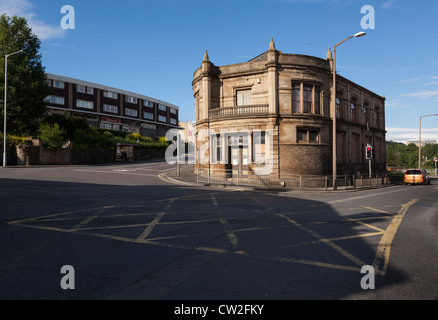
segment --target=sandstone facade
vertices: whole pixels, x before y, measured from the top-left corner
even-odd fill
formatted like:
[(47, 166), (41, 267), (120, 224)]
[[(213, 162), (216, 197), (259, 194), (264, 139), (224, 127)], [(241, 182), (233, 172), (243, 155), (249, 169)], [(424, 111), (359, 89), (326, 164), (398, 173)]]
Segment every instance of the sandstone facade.
[[(332, 175), (332, 119), (331, 115), (332, 61), (330, 48), (326, 59), (309, 56), (283, 53), (275, 49), (275, 44), (271, 38), (269, 50), (247, 62), (217, 67), (211, 62), (206, 51), (201, 67), (194, 72), (193, 88), (195, 103), (197, 168), (221, 169), (253, 171), (258, 167), (269, 165), (272, 175), (290, 174), (311, 175)], [(337, 123), (337, 175), (349, 175), (368, 172), (368, 160), (365, 160), (365, 146), (370, 143), (374, 148), (373, 173), (381, 173), (386, 170), (385, 139), (385, 98), (376, 94), (337, 74), (337, 97), (336, 101)]]

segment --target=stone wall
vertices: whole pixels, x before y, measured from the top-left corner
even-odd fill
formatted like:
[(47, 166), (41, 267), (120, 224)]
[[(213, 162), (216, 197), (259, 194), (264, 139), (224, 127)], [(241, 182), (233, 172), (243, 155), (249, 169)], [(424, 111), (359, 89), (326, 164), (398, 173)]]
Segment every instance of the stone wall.
[[(27, 165), (81, 165), (94, 164), (111, 163), (115, 162), (115, 154), (113, 149), (88, 149), (68, 148), (57, 150), (52, 150), (44, 149), (39, 141), (35, 140), (32, 145), (28, 145), (16, 146), (15, 149), (10, 149), (8, 153), (8, 163), (10, 164)], [(134, 148), (134, 161), (138, 161), (150, 159), (164, 158), (165, 154), (165, 149), (146, 149)]]

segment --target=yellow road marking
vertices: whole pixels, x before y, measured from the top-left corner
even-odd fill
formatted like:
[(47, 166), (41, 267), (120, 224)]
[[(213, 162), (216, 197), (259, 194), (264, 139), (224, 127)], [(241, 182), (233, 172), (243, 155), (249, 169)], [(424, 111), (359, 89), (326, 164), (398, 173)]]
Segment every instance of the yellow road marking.
[(98, 217), (100, 215), (108, 209), (115, 207), (113, 206), (105, 206), (95, 214), (82, 221), (74, 227), (70, 229), (71, 232), (75, 232), (79, 230), (82, 227)]
[[(326, 240), (331, 241), (336, 241), (353, 239), (358, 238), (370, 237), (374, 236), (381, 235), (384, 233), (382, 232), (376, 232), (374, 233), (360, 234), (348, 236), (338, 237), (333, 238), (329, 238)], [(321, 243), (325, 241), (317, 240), (319, 241), (313, 241), (300, 243), (292, 245), (289, 247), (294, 247), (306, 245), (311, 245)]]
[(370, 224), (368, 224), (362, 221), (359, 220), (361, 219), (347, 219), (348, 221), (355, 222), (359, 224), (363, 225), (371, 229), (377, 230), (378, 231), (382, 233), (384, 233), (384, 230), (380, 228), (374, 226)]
[(174, 200), (171, 200), (169, 204), (166, 207), (164, 212), (162, 212), (155, 217), (155, 218), (148, 226), (144, 231), (137, 239), (137, 241), (143, 240), (146, 239), (160, 221), (165, 214), (169, 211), (174, 202)]
[(325, 238), (314, 231), (306, 228), (304, 227), (299, 223), (281, 214), (277, 214), (281, 217), (285, 219), (292, 224), (304, 231), (305, 231), (322, 242), (326, 244), (347, 258), (355, 263), (360, 266), (363, 266), (367, 264), (365, 263), (358, 258), (354, 256), (339, 246), (335, 244), (331, 241), (329, 239)]
[(366, 209), (371, 210), (382, 213), (389, 215), (393, 215), (393, 214), (383, 210), (377, 209), (372, 207), (364, 206), (360, 206)]
[[(390, 252), (393, 240), (404, 217), (410, 206), (420, 200), (418, 199), (414, 199), (409, 202), (403, 205), (398, 214), (394, 218), (386, 230), (380, 241), (374, 261), (373, 266), (377, 273), (381, 275), (385, 275), (389, 264)], [(379, 268), (383, 263), (383, 267), (381, 269)]]
[(56, 217), (60, 216), (65, 215), (80, 213), (90, 211), (100, 210), (106, 207), (97, 207), (99, 208), (95, 208), (83, 209), (71, 211), (60, 213), (43, 216), (39, 217), (24, 219), (8, 222), (8, 224), (19, 224), (28, 222), (32, 222), (38, 220)]
[(282, 257), (277, 257), (279, 258), (268, 259), (270, 260), (286, 262), (291, 263), (296, 263), (308, 265), (321, 267), (340, 270), (349, 271), (360, 272), (361, 268), (348, 266), (340, 265), (333, 264), (316, 261), (305, 260), (301, 259), (293, 259)]
[(210, 196), (212, 202), (214, 206), (218, 206), (217, 200), (216, 199), (213, 193), (211, 193)]
[(238, 240), (235, 234), (231, 229), (229, 226), (228, 222), (226, 218), (220, 218), (220, 221), (222, 225), (223, 225), (226, 232), (228, 238), (230, 242), (233, 246), (236, 246), (238, 242)]

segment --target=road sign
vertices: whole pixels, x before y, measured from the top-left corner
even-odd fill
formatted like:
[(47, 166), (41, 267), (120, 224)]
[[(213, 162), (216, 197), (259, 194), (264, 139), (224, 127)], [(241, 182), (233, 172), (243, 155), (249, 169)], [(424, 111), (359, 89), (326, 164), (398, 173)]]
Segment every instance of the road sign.
[(438, 162), (438, 158), (435, 157), (434, 160), (436, 162)]

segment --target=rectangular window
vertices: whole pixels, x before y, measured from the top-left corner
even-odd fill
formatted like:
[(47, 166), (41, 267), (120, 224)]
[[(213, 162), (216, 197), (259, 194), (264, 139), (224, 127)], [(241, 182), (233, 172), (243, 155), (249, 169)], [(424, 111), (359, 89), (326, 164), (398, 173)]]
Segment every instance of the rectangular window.
[(319, 115), (320, 113), (320, 103), (321, 87), (318, 85), (315, 86), (314, 95), (314, 113)]
[(104, 104), (103, 107), (103, 111), (106, 112), (114, 113), (118, 113), (118, 107), (116, 106)]
[(217, 163), (221, 162), (222, 158), (222, 142), (221, 135), (212, 135), (211, 138), (212, 150), (214, 150), (215, 151), (211, 153), (211, 159), (212, 163)]
[(46, 102), (56, 104), (63, 105), (65, 104), (65, 100), (64, 97), (53, 96), (49, 96), (46, 98)]
[(149, 107), (153, 107), (153, 102), (145, 100), (144, 99), (143, 104), (144, 106)]
[(145, 119), (154, 120), (154, 114), (149, 112), (144, 112), (143, 116), (144, 118)]
[(311, 143), (315, 143), (319, 142), (319, 130), (310, 130), (309, 133), (309, 142)]
[(134, 109), (126, 108), (125, 109), (125, 115), (132, 116), (136, 117), (138, 115), (138, 111)]
[(80, 108), (90, 109), (94, 109), (94, 103), (91, 101), (79, 100), (78, 98), (76, 106)]
[(137, 104), (138, 103), (138, 99), (135, 97), (129, 96), (125, 96), (125, 101), (129, 103)]
[(170, 124), (175, 125), (177, 124), (177, 120), (173, 118), (170, 118)]
[(110, 129), (110, 131), (113, 127), (112, 124), (108, 123), (101, 122), (100, 124), (100, 128), (103, 129)]
[(76, 85), (76, 91), (81, 93), (94, 94), (94, 88), (90, 87), (87, 87), (83, 85)]
[(351, 122), (355, 122), (357, 121), (356, 116), (356, 107), (354, 102), (353, 101), (350, 105), (350, 120)]
[(158, 107), (158, 108), (160, 111), (164, 111), (167, 112), (167, 107), (163, 105), (159, 104)]
[(342, 111), (341, 106), (341, 101), (339, 97), (336, 97), (336, 118), (344, 118), (341, 115)]
[(61, 81), (55, 80), (53, 82), (53, 87), (63, 89), (65, 88), (65, 83)]
[(379, 110), (377, 107), (374, 112), (374, 127), (379, 128), (381, 127), (380, 123)]
[(292, 88), (292, 109), (293, 113), (300, 113), (301, 111), (301, 84), (297, 83), (293, 83)]
[(86, 87), (82, 85), (77, 85), (76, 88), (77, 92), (85, 93), (86, 91)]
[(173, 114), (177, 114), (177, 110), (173, 108), (170, 108), (170, 113)]
[(304, 84), (303, 87), (303, 113), (311, 113), (312, 111), (312, 99), (313, 85)]
[(319, 143), (320, 139), (319, 137), (320, 135), (320, 130), (318, 129), (298, 129), (297, 132), (297, 143)]
[(104, 97), (114, 99), (118, 99), (118, 94), (113, 92), (108, 91), (104, 91), (103, 94)]
[(303, 130), (299, 129), (301, 130), (297, 130), (297, 141), (298, 143), (302, 142), (306, 142), (308, 141), (307, 138), (307, 130)]
[(158, 121), (162, 122), (167, 123), (167, 117), (159, 115), (158, 117)]
[(259, 132), (255, 131), (254, 130), (253, 137), (253, 158), (254, 162), (259, 164), (264, 162), (265, 160), (266, 146), (266, 132), (264, 131)]
[(236, 96), (236, 105), (239, 106), (251, 105), (252, 103), (252, 91), (250, 90), (238, 90)]

